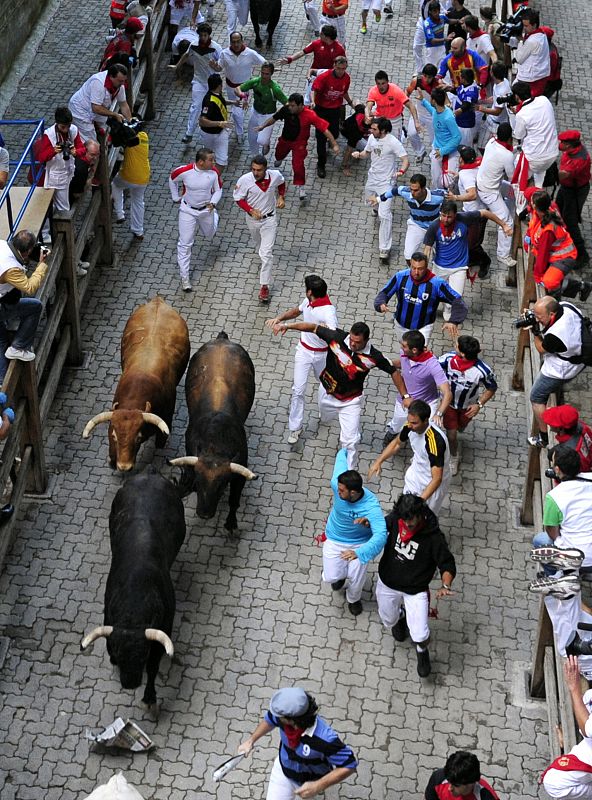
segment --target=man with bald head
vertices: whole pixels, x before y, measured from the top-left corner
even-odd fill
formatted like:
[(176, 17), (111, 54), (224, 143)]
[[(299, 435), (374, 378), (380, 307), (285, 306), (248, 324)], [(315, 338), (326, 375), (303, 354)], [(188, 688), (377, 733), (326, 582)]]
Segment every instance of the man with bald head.
[[(532, 387), (530, 399), (538, 430), (528, 440), (531, 445), (541, 448), (548, 446), (548, 428), (542, 417), (551, 394), (558, 392), (584, 369), (585, 365), (577, 362), (582, 347), (580, 313), (574, 304), (564, 301), (557, 301), (554, 297), (546, 296), (536, 302), (532, 309), (537, 321), (530, 329), (534, 339), (534, 345), (543, 358), (542, 367)], [(575, 358), (576, 364), (571, 360)]]
[(465, 40), (460, 37), (452, 39), (450, 52), (440, 63), (438, 74), (441, 78), (445, 79), (448, 72), (449, 77), (448, 82), (450, 86), (456, 88), (461, 85), (460, 76), (462, 69), (468, 68), (473, 70), (478, 79), (477, 81), (481, 87), (486, 86), (488, 79), (488, 65), (481, 55), (474, 50), (468, 49), (466, 45)]

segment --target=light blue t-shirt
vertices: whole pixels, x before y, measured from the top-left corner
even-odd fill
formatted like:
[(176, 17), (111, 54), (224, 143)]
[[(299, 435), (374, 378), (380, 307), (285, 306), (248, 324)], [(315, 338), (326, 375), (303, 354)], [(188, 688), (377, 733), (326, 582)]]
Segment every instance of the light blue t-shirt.
[(435, 108), (424, 98), (421, 102), (424, 107), (431, 113), (434, 129), (434, 134), (433, 147), (439, 150), (442, 156), (448, 155), (457, 150), (462, 141), (461, 134), (452, 111), (450, 108), (446, 108), (441, 112), (437, 112)]

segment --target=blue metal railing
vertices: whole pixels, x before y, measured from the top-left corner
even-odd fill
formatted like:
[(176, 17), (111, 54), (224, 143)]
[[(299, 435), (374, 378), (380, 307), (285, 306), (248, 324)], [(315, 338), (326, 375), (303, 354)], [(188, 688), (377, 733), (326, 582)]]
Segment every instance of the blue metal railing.
[[(0, 126), (33, 125), (34, 129), (27, 142), (20, 159), (10, 161), (11, 167), (15, 166), (5, 187), (0, 196), (0, 210), (6, 204), (9, 229), (8, 241), (12, 238), (25, 213), (40, 178), (45, 170), (45, 166), (36, 162), (32, 151), (34, 143), (43, 133), (45, 125), (43, 119), (36, 119), (32, 120), (22, 119), (20, 120), (0, 120)], [(15, 219), (13, 217), (10, 199), (10, 189), (15, 185), (17, 177), (23, 166), (30, 167), (32, 183), (20, 210)]]

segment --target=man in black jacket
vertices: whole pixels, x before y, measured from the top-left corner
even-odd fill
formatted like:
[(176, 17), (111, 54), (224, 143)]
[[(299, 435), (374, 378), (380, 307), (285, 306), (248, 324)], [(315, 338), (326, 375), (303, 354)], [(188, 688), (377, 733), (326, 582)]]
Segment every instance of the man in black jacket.
[(438, 567), (441, 575), (442, 585), (435, 595), (437, 599), (452, 595), (451, 586), (456, 574), (455, 560), (439, 527), (438, 519), (422, 498), (412, 494), (404, 494), (399, 497), (391, 512), (386, 518), (388, 537), (379, 565), (379, 577), (376, 590), (379, 615), (385, 627), (390, 627), (396, 641), (403, 642), (409, 634), (417, 649), (417, 671), (421, 678), (430, 675), (431, 667), (428, 647), (430, 636), (428, 623), (429, 601), (428, 587)]

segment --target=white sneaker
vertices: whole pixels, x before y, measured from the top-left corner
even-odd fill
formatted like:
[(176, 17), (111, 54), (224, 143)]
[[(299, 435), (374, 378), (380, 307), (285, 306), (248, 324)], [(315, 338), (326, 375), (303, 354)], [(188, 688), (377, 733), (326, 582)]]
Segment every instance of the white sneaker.
[(450, 466), (451, 476), (454, 476), (458, 474), (459, 468), (459, 457), (458, 455), (456, 456), (451, 456), (450, 459)]
[(18, 360), (28, 362), (35, 360), (35, 355), (32, 350), (20, 349), (10, 346), (5, 353), (5, 357), (10, 360)]
[(306, 198), (307, 195), (304, 187), (300, 187), (299, 190), (299, 197), (301, 200)]
[(510, 256), (499, 257), (498, 255), (497, 260), (497, 261), (505, 266), (510, 267), (516, 266), (517, 262), (516, 259), (514, 259)]
[(182, 285), (183, 291), (187, 292), (191, 292), (192, 290), (192, 286), (191, 282), (189, 278), (183, 278), (181, 282), (182, 282)]
[(379, 250), (379, 256), (380, 260), (384, 262), (388, 262), (390, 259), (390, 251), (388, 250)]
[(82, 277), (86, 276), (88, 271), (88, 267), (90, 266), (90, 262), (81, 262), (83, 261), (77, 263), (76, 272), (77, 276)]
[(287, 442), (290, 444), (294, 444), (298, 441), (302, 431), (302, 429), (297, 429), (299, 430), (290, 431)]

